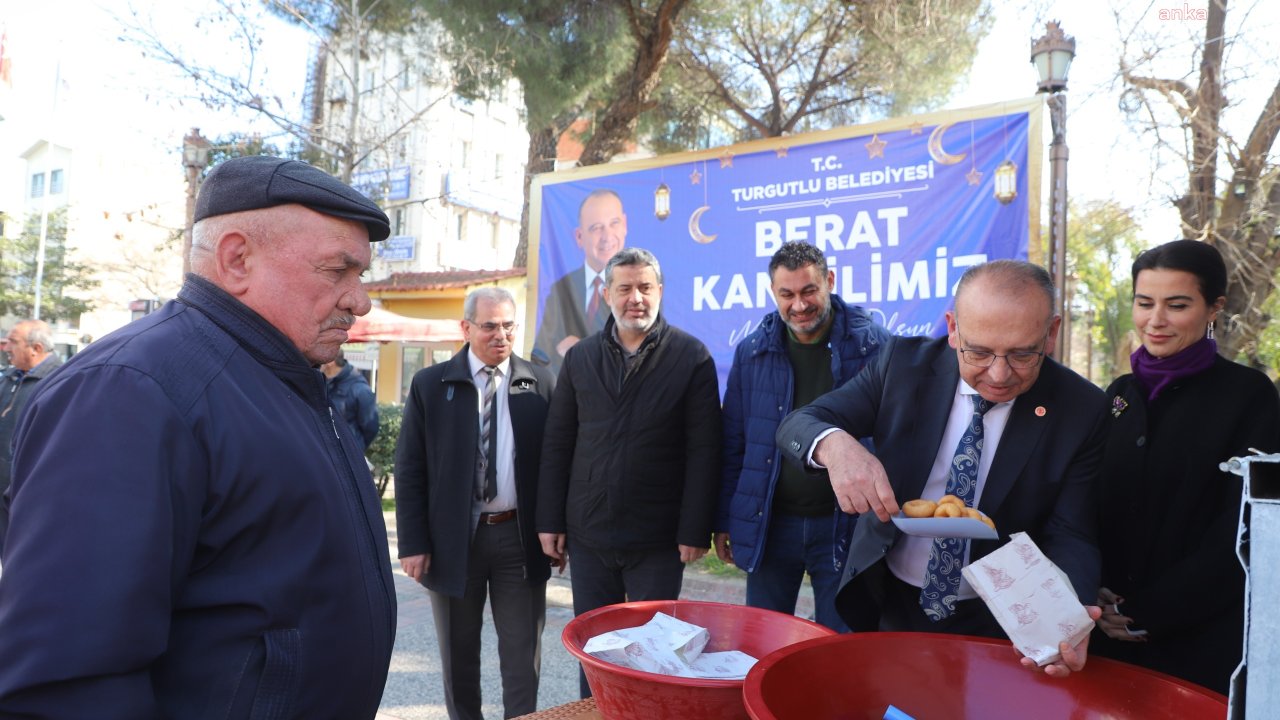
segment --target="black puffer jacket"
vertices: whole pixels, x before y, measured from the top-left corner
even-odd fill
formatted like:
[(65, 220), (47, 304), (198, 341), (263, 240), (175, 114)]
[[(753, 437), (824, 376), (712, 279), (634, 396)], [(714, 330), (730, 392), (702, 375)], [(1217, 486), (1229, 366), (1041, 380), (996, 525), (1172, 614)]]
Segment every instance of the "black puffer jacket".
[(603, 331), (581, 341), (567, 353), (552, 399), (543, 445), (536, 530), (545, 533), (568, 533), (570, 540), (599, 549), (643, 550), (685, 545), (707, 548), (715, 514), (720, 472), (721, 415), (715, 362), (702, 342), (665, 322), (659, 314), (631, 372), (625, 373), (624, 352), (614, 339), (614, 320), (610, 317)]

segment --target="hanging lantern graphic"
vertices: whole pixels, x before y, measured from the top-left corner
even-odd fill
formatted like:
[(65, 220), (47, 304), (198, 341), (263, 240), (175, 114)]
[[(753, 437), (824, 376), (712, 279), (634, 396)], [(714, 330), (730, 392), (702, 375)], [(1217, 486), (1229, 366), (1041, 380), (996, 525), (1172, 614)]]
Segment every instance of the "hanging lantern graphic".
[(654, 214), (660, 221), (668, 218), (670, 214), (670, 188), (664, 183), (660, 183), (654, 193)]
[(994, 197), (1003, 204), (1007, 204), (1013, 201), (1017, 195), (1017, 166), (1007, 159), (996, 168), (994, 180)]

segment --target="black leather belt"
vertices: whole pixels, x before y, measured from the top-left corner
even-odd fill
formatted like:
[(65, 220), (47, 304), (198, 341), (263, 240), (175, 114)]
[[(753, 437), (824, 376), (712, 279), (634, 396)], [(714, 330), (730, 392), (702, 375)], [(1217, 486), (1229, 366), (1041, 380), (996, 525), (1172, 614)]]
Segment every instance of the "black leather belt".
[(508, 511), (481, 513), (479, 517), (479, 523), (483, 525), (495, 525), (507, 522), (516, 518), (516, 510), (512, 509)]

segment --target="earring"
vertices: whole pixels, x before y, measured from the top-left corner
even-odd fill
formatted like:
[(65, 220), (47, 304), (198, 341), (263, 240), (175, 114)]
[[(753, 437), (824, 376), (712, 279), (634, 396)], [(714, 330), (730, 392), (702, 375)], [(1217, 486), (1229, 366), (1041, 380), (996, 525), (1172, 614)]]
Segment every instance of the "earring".
[(1214, 322), (1210, 321), (1207, 326), (1206, 335), (1207, 339), (1213, 340), (1215, 336), (1214, 333)]

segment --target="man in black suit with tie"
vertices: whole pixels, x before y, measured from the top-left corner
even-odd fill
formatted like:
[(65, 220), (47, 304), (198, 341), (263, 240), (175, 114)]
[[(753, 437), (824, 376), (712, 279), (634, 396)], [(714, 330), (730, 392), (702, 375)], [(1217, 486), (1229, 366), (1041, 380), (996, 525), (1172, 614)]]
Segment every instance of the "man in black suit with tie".
[(540, 672), (541, 636), (545, 621), (545, 587), (551, 571), (534, 530), (535, 505), (544, 426), (554, 383), (549, 372), (512, 354), (516, 312), (514, 297), (503, 288), (485, 287), (472, 291), (464, 302), (463, 332), (468, 344), (449, 361), (419, 371), (413, 378), (396, 453), (396, 511), (400, 562), (405, 573), (428, 589), (440, 648), (446, 707), (451, 720), (481, 720), (481, 632), (486, 598), (491, 599), (501, 669), (504, 718), (535, 712)]
[(584, 251), (584, 265), (566, 274), (554, 283), (548, 296), (531, 356), (533, 363), (549, 366), (553, 374), (557, 374), (568, 349), (585, 337), (601, 330), (610, 314), (609, 306), (603, 300), (604, 269), (610, 259), (626, 245), (627, 221), (620, 197), (610, 189), (599, 189), (590, 193), (579, 206), (579, 225), (574, 232), (576, 243)]
[[(837, 500), (846, 513), (861, 513), (846, 562), (836, 608), (854, 631), (926, 631), (1004, 637), (1001, 629), (967, 582), (960, 581), (958, 568), (999, 548), (1001, 541), (936, 540), (902, 535), (889, 519), (906, 500), (956, 494), (992, 518), (1002, 536), (1025, 531), (1068, 576), (1082, 602), (1093, 603), (1100, 580), (1100, 559), (1096, 544), (1095, 485), (1104, 438), (1105, 399), (1101, 390), (1050, 358), (1061, 319), (1053, 313), (1053, 281), (1041, 267), (1019, 261), (1000, 260), (970, 268), (957, 285), (955, 309), (946, 314), (947, 338), (895, 338), (880, 354), (878, 362), (849, 383), (790, 415), (778, 429), (778, 446), (795, 462), (828, 469)], [(1063, 676), (1084, 666), (1088, 639), (1077, 648), (1062, 646), (1063, 660), (1046, 667), (1048, 675)], [(872, 437), (877, 454), (873, 455), (854, 439)]]

